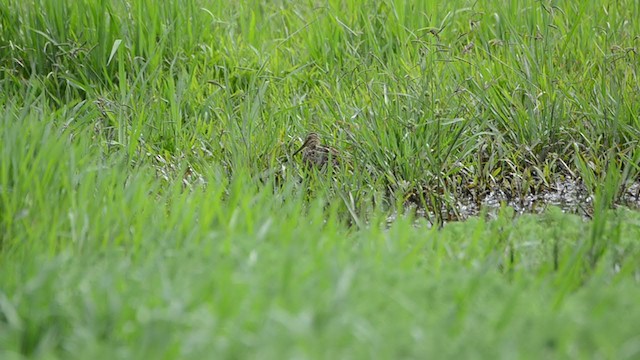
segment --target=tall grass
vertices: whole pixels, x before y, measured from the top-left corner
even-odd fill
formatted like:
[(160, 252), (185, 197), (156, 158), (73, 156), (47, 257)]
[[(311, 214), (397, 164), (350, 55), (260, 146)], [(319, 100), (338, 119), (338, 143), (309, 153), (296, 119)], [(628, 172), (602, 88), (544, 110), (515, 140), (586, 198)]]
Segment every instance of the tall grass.
[[(637, 333), (638, 213), (614, 206), (638, 180), (639, 139), (638, 8), (633, 2), (450, 2), (258, 1), (4, 1), (0, 3), (0, 141), (0, 358), (105, 358), (300, 357), (580, 357), (637, 358)], [(516, 198), (547, 190), (566, 178), (582, 183), (596, 200), (590, 222), (551, 207), (544, 215), (516, 217), (509, 207), (442, 228), (429, 224), (450, 218), (462, 196), (478, 200), (497, 188)], [(315, 131), (343, 153), (343, 166), (328, 173), (306, 169), (291, 155), (308, 131)], [(405, 210), (411, 202), (433, 215), (427, 220)]]

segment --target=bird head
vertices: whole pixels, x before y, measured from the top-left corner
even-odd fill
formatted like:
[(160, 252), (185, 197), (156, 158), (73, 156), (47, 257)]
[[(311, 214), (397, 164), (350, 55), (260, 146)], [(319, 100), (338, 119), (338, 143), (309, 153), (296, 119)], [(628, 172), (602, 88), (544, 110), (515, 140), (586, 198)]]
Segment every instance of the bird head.
[(304, 142), (300, 148), (296, 151), (295, 151), (293, 155), (295, 155), (305, 148), (307, 147), (312, 148), (317, 147), (320, 143), (320, 139), (318, 134), (314, 132), (310, 132), (306, 137)]
[(310, 132), (305, 139), (305, 141), (303, 145), (303, 147), (314, 147), (320, 144), (320, 139), (318, 134), (314, 132)]

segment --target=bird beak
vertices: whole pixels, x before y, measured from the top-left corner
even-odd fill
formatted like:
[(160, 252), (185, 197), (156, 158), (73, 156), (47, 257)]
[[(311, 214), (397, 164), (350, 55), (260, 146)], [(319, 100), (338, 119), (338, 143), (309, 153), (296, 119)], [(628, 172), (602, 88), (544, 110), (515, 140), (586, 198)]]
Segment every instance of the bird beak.
[(291, 155), (294, 156), (300, 152), (301, 150), (305, 148), (309, 141), (308, 139), (307, 139), (298, 150), (297, 150)]

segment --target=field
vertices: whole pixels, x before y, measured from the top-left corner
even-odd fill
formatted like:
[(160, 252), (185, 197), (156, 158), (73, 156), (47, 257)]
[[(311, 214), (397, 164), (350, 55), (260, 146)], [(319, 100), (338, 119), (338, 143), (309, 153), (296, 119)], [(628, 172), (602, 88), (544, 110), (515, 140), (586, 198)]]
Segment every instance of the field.
[[(640, 6), (634, 1), (358, 1), (64, 0), (0, 0), (0, 359), (15, 359), (390, 358), (575, 358), (640, 359), (640, 146)], [(339, 167), (308, 168), (294, 152), (312, 130), (340, 153)]]

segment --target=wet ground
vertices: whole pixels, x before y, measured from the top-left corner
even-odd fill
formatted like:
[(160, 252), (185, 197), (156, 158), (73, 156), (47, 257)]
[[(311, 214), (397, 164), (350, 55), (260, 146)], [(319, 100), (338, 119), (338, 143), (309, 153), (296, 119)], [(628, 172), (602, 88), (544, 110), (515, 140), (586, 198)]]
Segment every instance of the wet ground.
[[(503, 200), (518, 213), (540, 213), (550, 206), (555, 206), (561, 208), (564, 212), (578, 214), (589, 217), (593, 214), (594, 197), (591, 195), (582, 182), (573, 180), (558, 181), (553, 188), (538, 194), (531, 194), (526, 196), (520, 200), (507, 200), (505, 194), (498, 191), (490, 193), (484, 201), (483, 205), (491, 208), (498, 207)], [(620, 205), (635, 208), (640, 208), (639, 194), (640, 188), (640, 183), (635, 183), (630, 186), (614, 200), (614, 205)]]
[[(499, 210), (503, 204), (514, 209), (517, 214), (531, 213), (536, 214), (542, 213), (551, 206), (560, 208), (563, 212), (579, 215), (588, 220), (593, 216), (595, 200), (581, 180), (568, 179), (562, 181), (558, 181), (547, 189), (534, 194), (530, 194), (520, 197), (514, 197), (499, 188), (494, 189), (482, 197), (463, 196), (455, 200), (455, 204), (449, 204), (440, 216), (447, 222), (464, 220), (470, 217), (479, 215), (481, 209), (485, 209), (490, 218), (495, 218)], [(640, 209), (640, 182), (635, 182), (625, 187), (614, 199), (613, 207), (624, 206), (633, 209)], [(417, 217), (426, 218), (433, 222), (439, 217), (434, 213), (414, 205)], [(389, 217), (389, 222), (394, 222), (395, 214)]]

